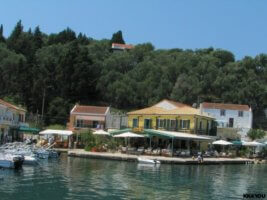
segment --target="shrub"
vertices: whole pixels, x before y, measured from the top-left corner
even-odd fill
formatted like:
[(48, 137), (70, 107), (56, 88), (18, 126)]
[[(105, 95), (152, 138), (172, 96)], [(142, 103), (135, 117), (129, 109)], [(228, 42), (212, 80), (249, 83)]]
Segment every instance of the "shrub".
[(258, 129), (250, 129), (250, 130), (247, 135), (248, 135), (249, 138), (253, 140), (258, 139), (260, 139), (264, 137), (266, 133), (265, 132), (264, 130)]

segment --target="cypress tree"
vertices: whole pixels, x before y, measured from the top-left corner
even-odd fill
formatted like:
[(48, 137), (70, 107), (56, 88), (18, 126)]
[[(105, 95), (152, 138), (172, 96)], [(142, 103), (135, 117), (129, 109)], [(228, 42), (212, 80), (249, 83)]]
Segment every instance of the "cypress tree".
[(42, 47), (43, 43), (42, 34), (40, 30), (39, 26), (37, 26), (34, 31), (33, 42), (34, 40), (35, 49), (38, 49)]
[(5, 42), (5, 39), (3, 35), (3, 25), (1, 23), (0, 30), (0, 42)]
[(113, 34), (112, 36), (111, 43), (114, 43), (125, 44), (125, 42), (123, 38), (122, 32), (120, 29), (119, 31)]

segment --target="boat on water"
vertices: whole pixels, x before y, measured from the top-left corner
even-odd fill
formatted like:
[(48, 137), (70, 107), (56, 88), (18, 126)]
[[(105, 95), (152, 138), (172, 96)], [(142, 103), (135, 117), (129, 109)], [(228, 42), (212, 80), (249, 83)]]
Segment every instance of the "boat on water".
[(24, 157), (19, 155), (13, 155), (9, 154), (5, 155), (4, 154), (0, 155), (0, 167), (3, 168), (8, 168), (17, 169), (21, 168), (23, 163), (24, 163)]
[(161, 162), (159, 160), (155, 159), (151, 159), (139, 157), (137, 159), (139, 163), (146, 164), (160, 164)]
[(33, 156), (27, 155), (29, 156), (24, 156), (24, 163), (22, 164), (27, 165), (34, 165), (38, 163), (38, 160)]

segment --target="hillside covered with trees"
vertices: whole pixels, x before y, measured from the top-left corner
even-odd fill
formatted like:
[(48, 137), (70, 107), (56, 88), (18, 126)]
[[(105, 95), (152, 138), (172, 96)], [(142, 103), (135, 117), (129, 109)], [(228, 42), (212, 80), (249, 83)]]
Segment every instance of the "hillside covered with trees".
[(115, 33), (111, 39), (96, 40), (81, 33), (77, 34), (72, 30), (68, 28), (56, 34), (44, 34), (38, 26), (33, 30), (24, 30), (20, 20), (7, 38), (3, 36), (3, 26), (0, 27), (0, 98), (10, 99), (15, 103), (24, 105), (29, 112), (41, 114), (44, 99), (44, 116), (47, 124), (59, 123), (64, 124), (68, 121), (68, 117), (71, 107), (76, 103), (92, 105), (109, 105), (115, 108), (129, 110), (148, 106), (165, 98), (171, 99), (189, 104), (198, 103), (204, 101), (247, 104), (252, 106), (254, 114), (254, 126), (260, 128), (267, 127), (263, 109), (267, 107), (267, 54), (261, 54), (253, 58), (249, 56), (237, 61), (232, 53), (225, 50), (210, 48), (193, 50), (173, 49), (165, 50), (155, 49), (151, 43), (137, 44), (134, 49), (126, 52), (112, 53), (111, 48), (111, 42), (124, 42), (121, 32)]

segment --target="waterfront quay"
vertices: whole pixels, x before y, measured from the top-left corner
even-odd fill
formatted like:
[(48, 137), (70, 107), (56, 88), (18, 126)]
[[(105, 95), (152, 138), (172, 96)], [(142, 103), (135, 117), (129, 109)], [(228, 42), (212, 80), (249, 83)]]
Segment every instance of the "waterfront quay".
[(193, 159), (192, 157), (188, 158), (169, 157), (155, 156), (139, 156), (135, 155), (118, 153), (100, 152), (89, 152), (82, 149), (76, 149), (72, 150), (68, 150), (68, 156), (75, 157), (87, 158), (100, 159), (112, 160), (125, 161), (136, 162), (138, 157), (153, 159), (158, 159), (161, 163), (166, 164), (185, 164), (183, 165), (191, 164), (189, 165), (196, 164), (212, 165), (217, 164), (253, 164), (256, 162), (252, 159), (242, 158), (204, 158), (203, 162), (202, 163), (198, 163), (197, 159)]

